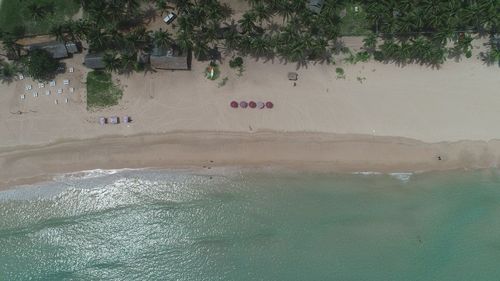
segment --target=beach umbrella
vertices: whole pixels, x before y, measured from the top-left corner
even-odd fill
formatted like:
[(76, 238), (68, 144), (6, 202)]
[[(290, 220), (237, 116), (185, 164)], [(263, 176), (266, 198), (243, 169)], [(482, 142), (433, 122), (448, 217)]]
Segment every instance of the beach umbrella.
[(240, 107), (243, 108), (247, 108), (248, 104), (246, 101), (241, 101), (240, 103)]
[(99, 120), (100, 125), (105, 125), (107, 120), (106, 119), (105, 117), (100, 117)]
[(272, 102), (268, 101), (267, 103), (266, 101), (266, 107), (270, 109), (274, 107), (274, 104)]
[(238, 102), (234, 101), (233, 100), (230, 104), (231, 107), (234, 108), (238, 108)]
[(249, 103), (249, 107), (252, 108), (256, 108), (257, 104), (253, 101), (250, 101)]
[(259, 101), (258, 103), (257, 101), (257, 106), (259, 109), (263, 109), (265, 106), (265, 104), (264, 103)]
[(123, 123), (129, 123), (130, 121), (130, 117), (128, 116), (124, 116), (123, 119)]

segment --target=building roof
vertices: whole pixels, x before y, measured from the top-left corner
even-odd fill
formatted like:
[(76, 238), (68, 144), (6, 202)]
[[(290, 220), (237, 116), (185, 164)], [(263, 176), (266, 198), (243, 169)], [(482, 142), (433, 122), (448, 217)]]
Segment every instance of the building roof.
[(324, 0), (309, 0), (309, 3), (307, 4), (307, 8), (314, 13), (319, 14), (321, 11), (324, 4)]
[(151, 55), (150, 58), (150, 62), (151, 66), (158, 69), (177, 70), (189, 70), (188, 57), (184, 55), (180, 56), (155, 56)]
[(95, 53), (93, 54), (87, 54), (84, 59), (84, 63), (83, 64), (87, 67), (93, 69), (101, 69), (105, 68), (105, 65), (103, 59), (103, 54), (99, 53)]
[(55, 41), (51, 41), (49, 42), (36, 43), (29, 45), (25, 46), (26, 50), (30, 51), (40, 49), (44, 50), (50, 53), (52, 57), (56, 59), (66, 58), (71, 54), (79, 52), (78, 47), (76, 43), (70, 42), (66, 43), (66, 47), (63, 42)]
[(151, 66), (158, 69), (179, 70), (189, 70), (189, 60), (188, 56), (181, 51), (178, 47), (175, 45), (168, 49), (154, 47), (152, 51), (151, 55), (149, 59)]

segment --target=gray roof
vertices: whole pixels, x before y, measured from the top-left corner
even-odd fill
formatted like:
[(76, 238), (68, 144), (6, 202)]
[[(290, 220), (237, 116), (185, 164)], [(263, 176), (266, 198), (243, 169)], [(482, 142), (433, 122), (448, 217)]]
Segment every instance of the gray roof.
[(188, 70), (189, 68), (188, 56), (182, 52), (179, 48), (175, 46), (175, 45), (168, 49), (154, 47), (151, 54), (150, 58), (149, 58), (151, 66), (158, 69), (179, 70)]
[(155, 56), (151, 55), (150, 58), (150, 62), (152, 67), (159, 69), (176, 70), (189, 70), (188, 57), (186, 56)]
[(94, 69), (101, 69), (105, 68), (105, 65), (103, 59), (103, 54), (97, 53), (93, 54), (87, 54), (84, 59), (84, 65), (89, 68)]
[(307, 4), (307, 8), (314, 13), (319, 14), (321, 11), (324, 4), (324, 0), (309, 0), (309, 3)]
[(54, 41), (50, 41), (52, 42), (37, 43), (29, 45), (25, 48), (29, 51), (40, 49), (44, 50), (48, 52), (52, 55), (53, 58), (57, 59), (66, 58), (68, 57), (70, 53), (72, 54), (78, 52), (78, 48), (76, 44), (71, 42), (70, 43), (66, 43), (66, 47), (63, 42)]

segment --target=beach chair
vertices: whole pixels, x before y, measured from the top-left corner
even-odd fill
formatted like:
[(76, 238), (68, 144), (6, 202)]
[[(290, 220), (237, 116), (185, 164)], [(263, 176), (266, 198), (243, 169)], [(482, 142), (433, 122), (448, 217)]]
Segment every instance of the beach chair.
[(33, 97), (38, 97), (38, 92), (34, 92), (33, 95)]
[(25, 98), (25, 94), (21, 94), (23, 95), (20, 95), (21, 100), (24, 100)]
[(58, 94), (62, 94), (63, 93), (63, 89), (58, 89), (57, 92)]
[(73, 93), (74, 92), (74, 88), (72, 87), (70, 88), (69, 89), (70, 93)]
[(18, 78), (19, 76), (19, 80), (23, 80), (24, 78), (25, 77), (21, 74), (19, 74)]
[(69, 85), (70, 81), (66, 79), (67, 80), (63, 80), (63, 84), (65, 85)]
[(73, 73), (74, 72), (74, 68), (72, 67), (70, 67), (69, 70), (70, 73)]
[(68, 103), (69, 102), (68, 98), (65, 98), (65, 103)]
[(46, 96), (49, 96), (51, 94), (50, 90), (47, 90), (45, 93)]
[(51, 87), (55, 87), (56, 85), (56, 81), (55, 80), (51, 80), (49, 83), (49, 84)]
[(28, 91), (32, 89), (32, 86), (30, 85), (26, 85), (25, 88), (26, 91)]
[(55, 98), (54, 102), (57, 106), (58, 103), (58, 100), (56, 99)]
[(44, 88), (44, 83), (38, 83), (38, 87), (39, 89)]

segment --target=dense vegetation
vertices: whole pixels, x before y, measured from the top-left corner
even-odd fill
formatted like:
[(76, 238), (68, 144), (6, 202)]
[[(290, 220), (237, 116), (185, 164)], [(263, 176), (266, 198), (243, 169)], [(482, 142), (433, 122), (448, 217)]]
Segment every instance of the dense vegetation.
[(1, 1), (0, 14), (0, 27), (3, 31), (13, 33), (17, 36), (22, 36), (25, 34), (36, 34), (47, 33), (50, 27), (54, 24), (60, 22), (64, 22), (67, 18), (77, 13), (80, 7), (76, 2), (65, 0), (6, 0)]
[(53, 59), (51, 54), (44, 50), (32, 50), (29, 55), (23, 58), (21, 62), (23, 66), (23, 71), (32, 78), (36, 80), (45, 81), (53, 78), (55, 75), (60, 65), (59, 60)]
[[(500, 63), (500, 39), (494, 36), (500, 31), (500, 0), (451, 0), (447, 1), (425, 0), (326, 0), (319, 15), (312, 12), (307, 8), (308, 0), (248, 0), (250, 7), (240, 18), (234, 19), (231, 8), (217, 0), (81, 0), (63, 1), (69, 6), (84, 7), (84, 17), (79, 20), (67, 20), (62, 22), (53, 18), (62, 18), (58, 9), (62, 0), (24, 0), (20, 1), (3, 1), (3, 6), (19, 5), (18, 12), (25, 14), (29, 10), (30, 17), (41, 22), (46, 20), (52, 23), (50, 33), (62, 41), (77, 40), (87, 41), (90, 52), (105, 52), (106, 70), (122, 73), (145, 69), (148, 65), (140, 65), (136, 59), (138, 55), (160, 48), (165, 50), (174, 44), (187, 51), (192, 51), (195, 58), (216, 60), (218, 50), (233, 55), (269, 59), (277, 59), (305, 64), (311, 61), (329, 62), (342, 53), (351, 54), (339, 39), (342, 35), (364, 35), (364, 46), (361, 51), (348, 57), (350, 62), (365, 61), (373, 58), (380, 61), (402, 64), (415, 63), (437, 66), (451, 58), (472, 57), (472, 40), (481, 36), (491, 37), (487, 51), (480, 56), (488, 64)], [(159, 14), (175, 11), (179, 17), (173, 24), (175, 32), (171, 34), (163, 30), (149, 31), (146, 25)], [(15, 43), (16, 33), (12, 30), (0, 33), (6, 52), (17, 57), (21, 54)], [(144, 3), (154, 4), (154, 8), (148, 8)], [(27, 22), (21, 19), (20, 24), (26, 26)], [(8, 9), (2, 9), (0, 13), (8, 13)], [(11, 26), (15, 20), (7, 20)]]
[(99, 71), (93, 71), (89, 73), (88, 72), (86, 86), (87, 84), (87, 108), (96, 108), (117, 105), (122, 96), (122, 91), (113, 83), (112, 79), (111, 74), (105, 72)]
[[(449, 0), (445, 1), (425, 0), (421, 1), (405, 0), (390, 1), (370, 0), (363, 1), (369, 23), (373, 32), (382, 39), (382, 44), (378, 45), (376, 36), (368, 37), (366, 43), (367, 51), (374, 55), (376, 59), (401, 63), (408, 63), (415, 62), (434, 65), (439, 65), (449, 57), (459, 57), (464, 54), (469, 57), (471, 53), (472, 36), (493, 36), (500, 31), (500, 0)], [(453, 47), (448, 47), (449, 43), (453, 43)], [(490, 52), (495, 50), (490, 48)]]

